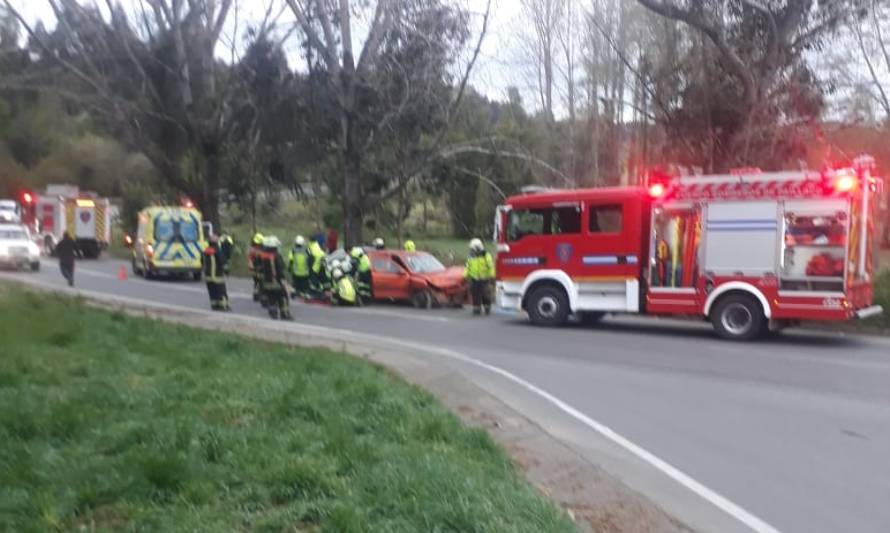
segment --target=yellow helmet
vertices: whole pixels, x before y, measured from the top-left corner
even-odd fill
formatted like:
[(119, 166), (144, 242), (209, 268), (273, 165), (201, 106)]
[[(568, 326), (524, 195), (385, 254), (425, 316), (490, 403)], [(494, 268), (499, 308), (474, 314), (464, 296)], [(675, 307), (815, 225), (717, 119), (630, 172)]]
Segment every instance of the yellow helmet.
[(261, 233), (257, 232), (258, 233), (255, 233), (252, 239), (253, 244), (258, 245), (262, 245), (263, 243), (264, 237)]
[(404, 245), (404, 249), (408, 252), (412, 252), (416, 251), (416, 246), (413, 240), (407, 240)]

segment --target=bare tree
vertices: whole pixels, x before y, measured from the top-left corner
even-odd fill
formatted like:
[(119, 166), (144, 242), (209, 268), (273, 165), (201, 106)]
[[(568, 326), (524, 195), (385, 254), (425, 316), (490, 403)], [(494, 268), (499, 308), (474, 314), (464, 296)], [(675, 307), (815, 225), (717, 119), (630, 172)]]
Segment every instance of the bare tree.
[(101, 6), (97, 3), (84, 4), (75, 0), (46, 0), (57, 20), (57, 28), (51, 33), (32, 27), (8, 0), (3, 1), (28, 33), (38, 55), (37, 65), (27, 79), (5, 79), (5, 86), (55, 91), (85, 107), (121, 138), (144, 153), (157, 168), (170, 187), (192, 197), (210, 220), (218, 221), (219, 164), (229, 125), (229, 108), (226, 103), (229, 84), (214, 55), (233, 5), (233, 0), (140, 0), (129, 13), (121, 5), (108, 0)]
[[(305, 38), (307, 51), (318, 56), (320, 65), (325, 69), (329, 86), (337, 105), (340, 132), (337, 143), (342, 169), (342, 195), (345, 237), (348, 246), (362, 242), (364, 211), (368, 194), (363, 184), (364, 164), (369, 150), (385, 136), (396, 131), (396, 124), (417, 111), (419, 102), (428, 102), (433, 85), (430, 76), (418, 71), (433, 66), (441, 67), (455, 63), (457, 49), (463, 45), (469, 16), (458, 8), (436, 0), (378, 0), (361, 5), (352, 5), (346, 0), (335, 2), (323, 0), (287, 0)], [(450, 114), (459, 103), (478, 53), (488, 20), (488, 7), (483, 16), (483, 28), (469, 61), (452, 94), (439, 107), (446, 125)], [(388, 194), (399, 194), (408, 182), (400, 178)], [(354, 33), (356, 17), (360, 17), (363, 38)], [(411, 159), (416, 162), (429, 157), (422, 155)], [(441, 141), (442, 135), (433, 135), (433, 141)], [(393, 89), (397, 91), (391, 95), (382, 89)], [(403, 172), (402, 176), (411, 176), (416, 172)], [(429, 154), (435, 150), (427, 148), (423, 151)], [(443, 70), (436, 72), (441, 79)]]

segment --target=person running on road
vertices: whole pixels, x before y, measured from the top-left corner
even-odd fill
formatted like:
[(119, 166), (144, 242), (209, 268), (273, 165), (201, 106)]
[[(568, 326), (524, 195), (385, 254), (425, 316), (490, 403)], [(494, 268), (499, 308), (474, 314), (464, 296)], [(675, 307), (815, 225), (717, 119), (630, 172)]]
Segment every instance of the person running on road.
[(467, 260), (464, 275), (469, 282), (474, 315), (479, 315), (483, 307), (486, 315), (490, 314), (491, 308), (491, 301), (490, 286), (495, 277), (495, 268), (494, 261), (490, 253), (486, 251), (480, 239), (474, 238), (470, 242), (469, 246), (470, 254)]
[(76, 245), (69, 232), (65, 232), (59, 243), (55, 246), (54, 251), (58, 258), (60, 270), (62, 275), (65, 279), (70, 287), (74, 286), (75, 259), (76, 251)]
[(331, 292), (331, 304), (337, 306), (354, 306), (361, 305), (361, 300), (356, 290), (355, 286), (351, 277), (344, 274), (343, 270), (339, 267), (335, 267), (332, 271), (333, 284)]
[(361, 247), (355, 246), (351, 251), (351, 255), (353, 267), (352, 270), (355, 274), (356, 284), (358, 292), (364, 303), (369, 303), (372, 298), (372, 285), (371, 262), (367, 255)]
[(279, 250), (281, 244), (279, 239), (274, 236), (264, 237), (262, 251), (259, 255), (260, 259), (259, 265), (261, 273), (261, 283), (270, 316), (274, 319), (291, 319), (289, 304), (286, 268)]
[(309, 283), (310, 271), (310, 262), (311, 258), (306, 246), (305, 238), (301, 235), (299, 235), (295, 238), (293, 247), (289, 253), (288, 258), (288, 269), (291, 275), (293, 290), (292, 297), (308, 298), (310, 289)]
[(226, 285), (224, 276), (225, 266), (225, 261), (223, 258), (223, 254), (219, 247), (219, 238), (215, 235), (209, 236), (209, 243), (203, 252), (203, 271), (212, 310), (217, 311), (230, 311)]

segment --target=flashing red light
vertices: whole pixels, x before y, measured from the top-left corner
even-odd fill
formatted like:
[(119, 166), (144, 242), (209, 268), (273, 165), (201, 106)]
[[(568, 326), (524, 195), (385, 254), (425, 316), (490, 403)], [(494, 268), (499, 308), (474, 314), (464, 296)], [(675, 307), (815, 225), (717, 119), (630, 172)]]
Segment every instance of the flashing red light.
[(655, 183), (648, 188), (648, 193), (652, 198), (656, 198), (662, 196), (665, 192), (665, 186), (660, 183)]
[(190, 209), (194, 207), (194, 203), (190, 200), (185, 200), (184, 203), (184, 207), (188, 208)]
[(857, 181), (855, 177), (850, 175), (842, 175), (835, 180), (834, 185), (835, 190), (842, 193), (849, 192), (855, 188)]
[(25, 204), (31, 204), (33, 201), (33, 197), (31, 193), (29, 192), (24, 192), (22, 196), (22, 198)]

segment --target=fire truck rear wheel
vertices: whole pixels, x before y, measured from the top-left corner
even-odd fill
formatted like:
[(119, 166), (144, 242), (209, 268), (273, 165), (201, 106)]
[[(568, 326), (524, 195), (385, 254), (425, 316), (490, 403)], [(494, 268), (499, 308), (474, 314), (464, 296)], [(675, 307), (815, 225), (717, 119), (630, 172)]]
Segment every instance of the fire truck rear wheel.
[(763, 333), (765, 320), (761, 304), (752, 297), (740, 294), (730, 294), (718, 300), (711, 316), (711, 320), (717, 334), (724, 339), (747, 341), (755, 339)]
[(562, 289), (549, 285), (545, 285), (534, 289), (528, 298), (526, 307), (530, 318), (533, 324), (545, 326), (558, 326), (564, 324), (569, 314), (568, 298)]

